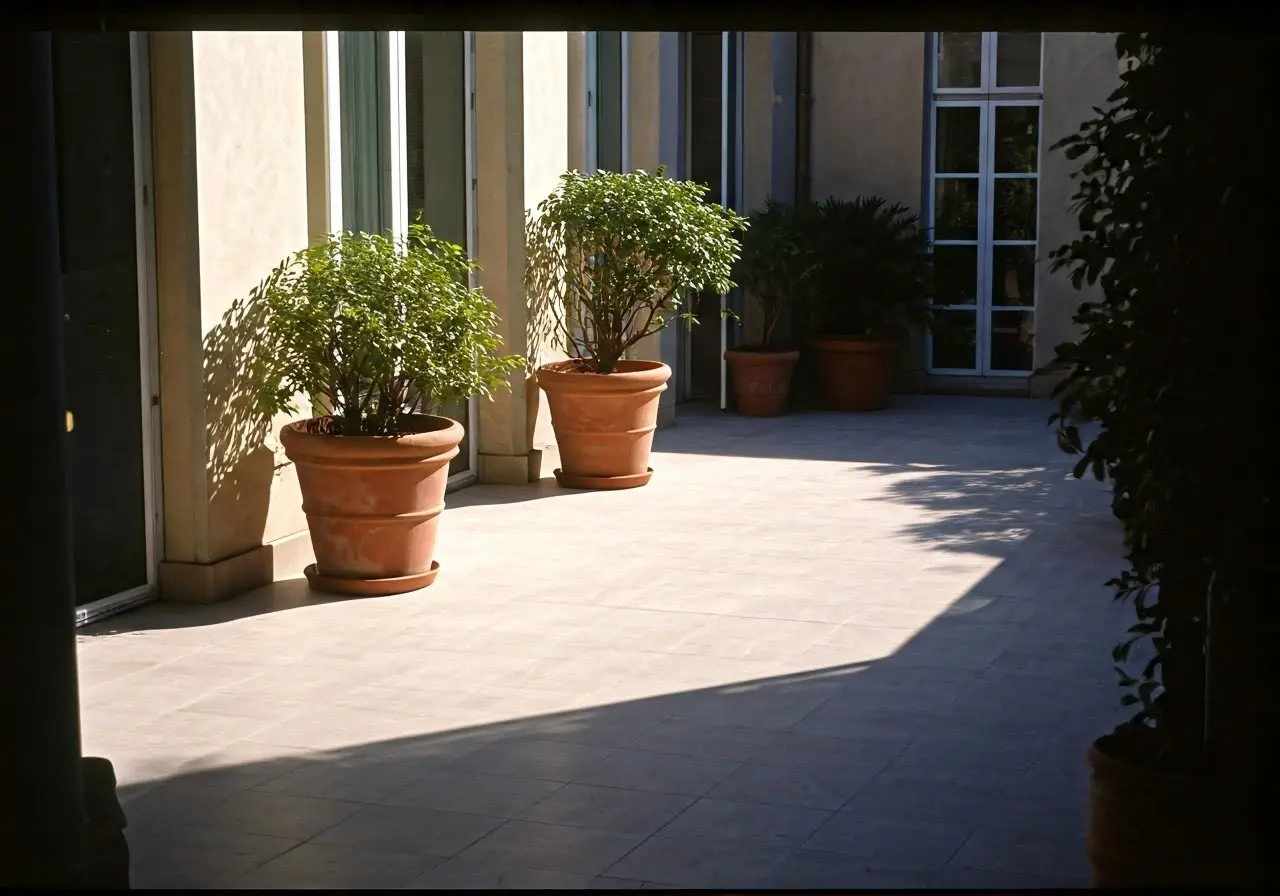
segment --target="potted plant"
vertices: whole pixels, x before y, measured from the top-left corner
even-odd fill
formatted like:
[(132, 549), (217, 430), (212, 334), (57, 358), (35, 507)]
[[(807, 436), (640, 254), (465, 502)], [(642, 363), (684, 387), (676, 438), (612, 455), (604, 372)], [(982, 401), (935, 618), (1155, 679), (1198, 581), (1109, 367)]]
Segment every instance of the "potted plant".
[(888, 405), (895, 359), (909, 329), (930, 324), (931, 260), (918, 217), (901, 204), (891, 204), (878, 197), (860, 197), (851, 201), (832, 197), (805, 210), (803, 230), (809, 257), (806, 292), (815, 326), (809, 342), (815, 354), (825, 405), (830, 410), (855, 411), (878, 410)]
[(520, 358), (500, 356), (496, 308), (468, 279), (475, 266), (461, 247), (435, 238), (427, 226), (415, 222), (405, 238), (345, 232), (285, 259), (249, 297), (263, 306), (264, 348), (255, 355), (253, 381), (260, 385), (259, 407), (265, 414), (296, 413), (298, 395), (312, 399), (316, 417), (286, 425), (279, 436), (288, 458), (295, 464), (316, 561), (305, 571), (313, 589), (340, 594), (383, 595), (415, 590), (433, 582), (439, 567), (432, 555), (451, 461), (465, 435), (461, 423), (421, 410), (507, 386), (507, 375), (519, 367)]
[[(1272, 808), (1264, 795), (1274, 775), (1275, 740), (1268, 730), (1274, 691), (1274, 542), (1267, 534), (1277, 498), (1272, 446), (1251, 423), (1273, 393), (1267, 360), (1274, 329), (1260, 324), (1272, 303), (1267, 235), (1256, 223), (1270, 213), (1270, 194), (1253, 188), (1253, 175), (1268, 153), (1221, 98), (1253, 90), (1273, 62), (1265, 38), (1219, 46), (1216, 38), (1189, 32), (1150, 32), (1117, 37), (1122, 84), (1080, 129), (1054, 146), (1072, 159), (1083, 159), (1076, 199), (1081, 235), (1053, 253), (1053, 269), (1069, 268), (1074, 285), (1100, 286), (1100, 296), (1083, 303), (1074, 317), (1083, 334), (1055, 352), (1067, 375), (1054, 389), (1061, 406), (1051, 419), (1063, 449), (1081, 457), (1073, 472), (1112, 482), (1112, 510), (1124, 526), (1125, 566), (1109, 583), (1118, 599), (1131, 599), (1137, 620), (1112, 655), (1134, 717), (1089, 747), (1090, 803), (1087, 845), (1095, 886), (1202, 887), (1259, 884), (1271, 855), (1260, 833)], [(1076, 422), (1095, 421), (1098, 434), (1084, 445)], [(1146, 654), (1134, 675), (1124, 667), (1139, 643)]]
[(759, 341), (727, 350), (725, 355), (730, 371), (736, 410), (748, 416), (776, 416), (785, 410), (793, 372), (800, 353), (781, 343), (778, 332), (780, 322), (798, 296), (807, 258), (802, 250), (796, 227), (796, 214), (793, 208), (775, 200), (771, 200), (749, 217), (749, 225), (742, 241), (742, 254), (735, 277), (756, 301), (761, 313)]
[(704, 201), (707, 186), (666, 178), (661, 168), (656, 173), (568, 172), (526, 222), (526, 287), (541, 332), (554, 331), (569, 348), (570, 358), (537, 368), (537, 382), (547, 396), (562, 465), (554, 474), (562, 486), (590, 489), (619, 489), (645, 485), (653, 474), (648, 465), (660, 398), (672, 371), (662, 362), (627, 359), (627, 350), (642, 339), (667, 327), (678, 314), (694, 322), (690, 314), (679, 312), (684, 295), (709, 288), (724, 293), (734, 286), (730, 276), (740, 248), (735, 234), (746, 222), (732, 211)]

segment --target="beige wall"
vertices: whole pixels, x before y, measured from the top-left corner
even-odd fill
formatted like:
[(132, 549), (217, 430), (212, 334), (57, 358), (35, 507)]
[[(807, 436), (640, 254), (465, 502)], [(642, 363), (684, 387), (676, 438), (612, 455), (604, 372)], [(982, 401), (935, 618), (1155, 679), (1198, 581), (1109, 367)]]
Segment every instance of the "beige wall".
[(161, 359), (162, 464), (165, 496), (165, 561), (161, 574), (162, 597), (206, 601), (271, 579), (271, 552), (262, 545), (301, 533), (306, 528), (295, 478), (271, 432), (251, 411), (252, 396), (236, 362), (250, 349), (254, 324), (232, 313), (233, 301), (244, 297), (286, 255), (308, 244), (308, 220), (302, 38), (301, 32), (166, 32), (153, 35), (153, 135), (156, 175), (157, 284)]
[[(1077, 291), (1071, 285), (1068, 272), (1049, 273), (1048, 253), (1072, 240), (1078, 232), (1077, 218), (1070, 210), (1076, 185), (1071, 176), (1081, 163), (1068, 160), (1062, 152), (1049, 150), (1056, 141), (1077, 130), (1081, 123), (1092, 116), (1091, 107), (1104, 105), (1107, 97), (1120, 81), (1112, 34), (1089, 32), (1050, 32), (1045, 34), (1043, 71), (1044, 97), (1042, 110), (1038, 285), (1034, 364), (1037, 368), (1053, 359), (1055, 346), (1078, 336), (1077, 328), (1070, 320), (1079, 304), (1093, 291)], [(1054, 378), (1046, 377), (1043, 382), (1032, 383), (1037, 395), (1048, 392)]]
[(815, 32), (813, 40), (811, 196), (818, 201), (830, 195), (850, 199), (860, 195), (879, 195), (917, 210), (921, 207), (922, 159), (924, 116), (925, 35), (920, 32)]
[[(764, 205), (771, 193), (774, 90), (773, 85), (773, 36), (771, 32), (747, 32), (744, 36), (744, 82), (742, 163), (743, 167), (743, 214), (747, 215)], [(743, 306), (740, 337), (743, 342), (752, 343), (760, 341), (762, 317), (760, 306), (748, 295)]]
[[(811, 197), (817, 201), (832, 196), (848, 199), (872, 194), (921, 212), (924, 157), (926, 45), (924, 32), (816, 32), (813, 36)], [(914, 334), (902, 357), (897, 383), (899, 389), (916, 389), (924, 376), (924, 342), (920, 334)]]

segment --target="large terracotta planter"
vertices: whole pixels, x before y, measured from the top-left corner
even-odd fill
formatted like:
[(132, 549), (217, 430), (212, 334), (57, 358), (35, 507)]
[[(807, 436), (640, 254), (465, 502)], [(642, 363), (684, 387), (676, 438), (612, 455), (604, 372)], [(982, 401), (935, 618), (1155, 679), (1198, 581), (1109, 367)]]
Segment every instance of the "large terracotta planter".
[(280, 436), (286, 455), (295, 464), (316, 562), (305, 571), (313, 589), (337, 594), (371, 596), (404, 593), (432, 584), (440, 566), (433, 560), (439, 517), (443, 509), (450, 462), (457, 454), (465, 431), (459, 422), (439, 416), (417, 415), (410, 418), (410, 432), (388, 437), (336, 436), (312, 431), (317, 421), (305, 421), (284, 426)]
[(793, 371), (799, 358), (799, 351), (776, 352), (758, 349), (727, 349), (724, 356), (730, 368), (736, 411), (745, 416), (777, 416), (784, 412), (788, 399)]
[(1209, 887), (1249, 883), (1248, 832), (1242, 828), (1249, 820), (1235, 809), (1223, 783), (1203, 776), (1182, 775), (1156, 770), (1145, 759), (1142, 731), (1098, 738), (1087, 753), (1091, 774), (1086, 842), (1094, 887)]
[(536, 379), (547, 397), (562, 466), (554, 472), (559, 483), (566, 487), (588, 489), (620, 489), (644, 486), (652, 477), (649, 461), (660, 399), (672, 372), (668, 365), (653, 361), (620, 361), (613, 373), (602, 375), (583, 370), (571, 360), (541, 366)]
[(895, 357), (899, 346), (898, 340), (843, 337), (815, 336), (810, 340), (816, 359), (824, 406), (831, 411), (873, 411), (887, 407), (891, 393)]

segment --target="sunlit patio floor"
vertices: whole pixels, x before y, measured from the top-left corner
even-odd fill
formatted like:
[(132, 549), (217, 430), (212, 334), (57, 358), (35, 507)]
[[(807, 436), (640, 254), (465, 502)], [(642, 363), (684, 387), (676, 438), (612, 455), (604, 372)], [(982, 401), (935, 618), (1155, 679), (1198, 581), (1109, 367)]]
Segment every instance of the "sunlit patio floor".
[(450, 496), (437, 555), (443, 569), (435, 586), (412, 595), (366, 600), (321, 599), (293, 579), (214, 607), (153, 604), (79, 632), (84, 751), (114, 761), (125, 805), (135, 887), (717, 887), (1043, 887), (1085, 885), (1086, 745), (1120, 718), (1109, 650), (1125, 629), (1129, 610), (1111, 601), (1103, 582), (1120, 567), (1120, 537), (1102, 484), (1073, 480), (1045, 425), (1050, 406), (1023, 398), (905, 397), (890, 411), (867, 415), (805, 414), (755, 421), (682, 406), (679, 425), (658, 434), (650, 486), (612, 494), (480, 485)]

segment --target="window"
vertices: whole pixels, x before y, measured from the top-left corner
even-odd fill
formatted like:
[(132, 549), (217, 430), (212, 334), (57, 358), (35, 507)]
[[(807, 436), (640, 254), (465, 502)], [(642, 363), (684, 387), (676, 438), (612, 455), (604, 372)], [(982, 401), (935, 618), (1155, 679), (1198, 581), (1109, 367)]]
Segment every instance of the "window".
[(932, 230), (936, 275), (936, 321), (929, 342), (929, 368), (932, 373), (980, 375), (1027, 375), (1032, 369), (1036, 291), (1040, 141), (1042, 33), (1038, 32), (938, 32), (933, 35), (931, 138), (926, 219)]

